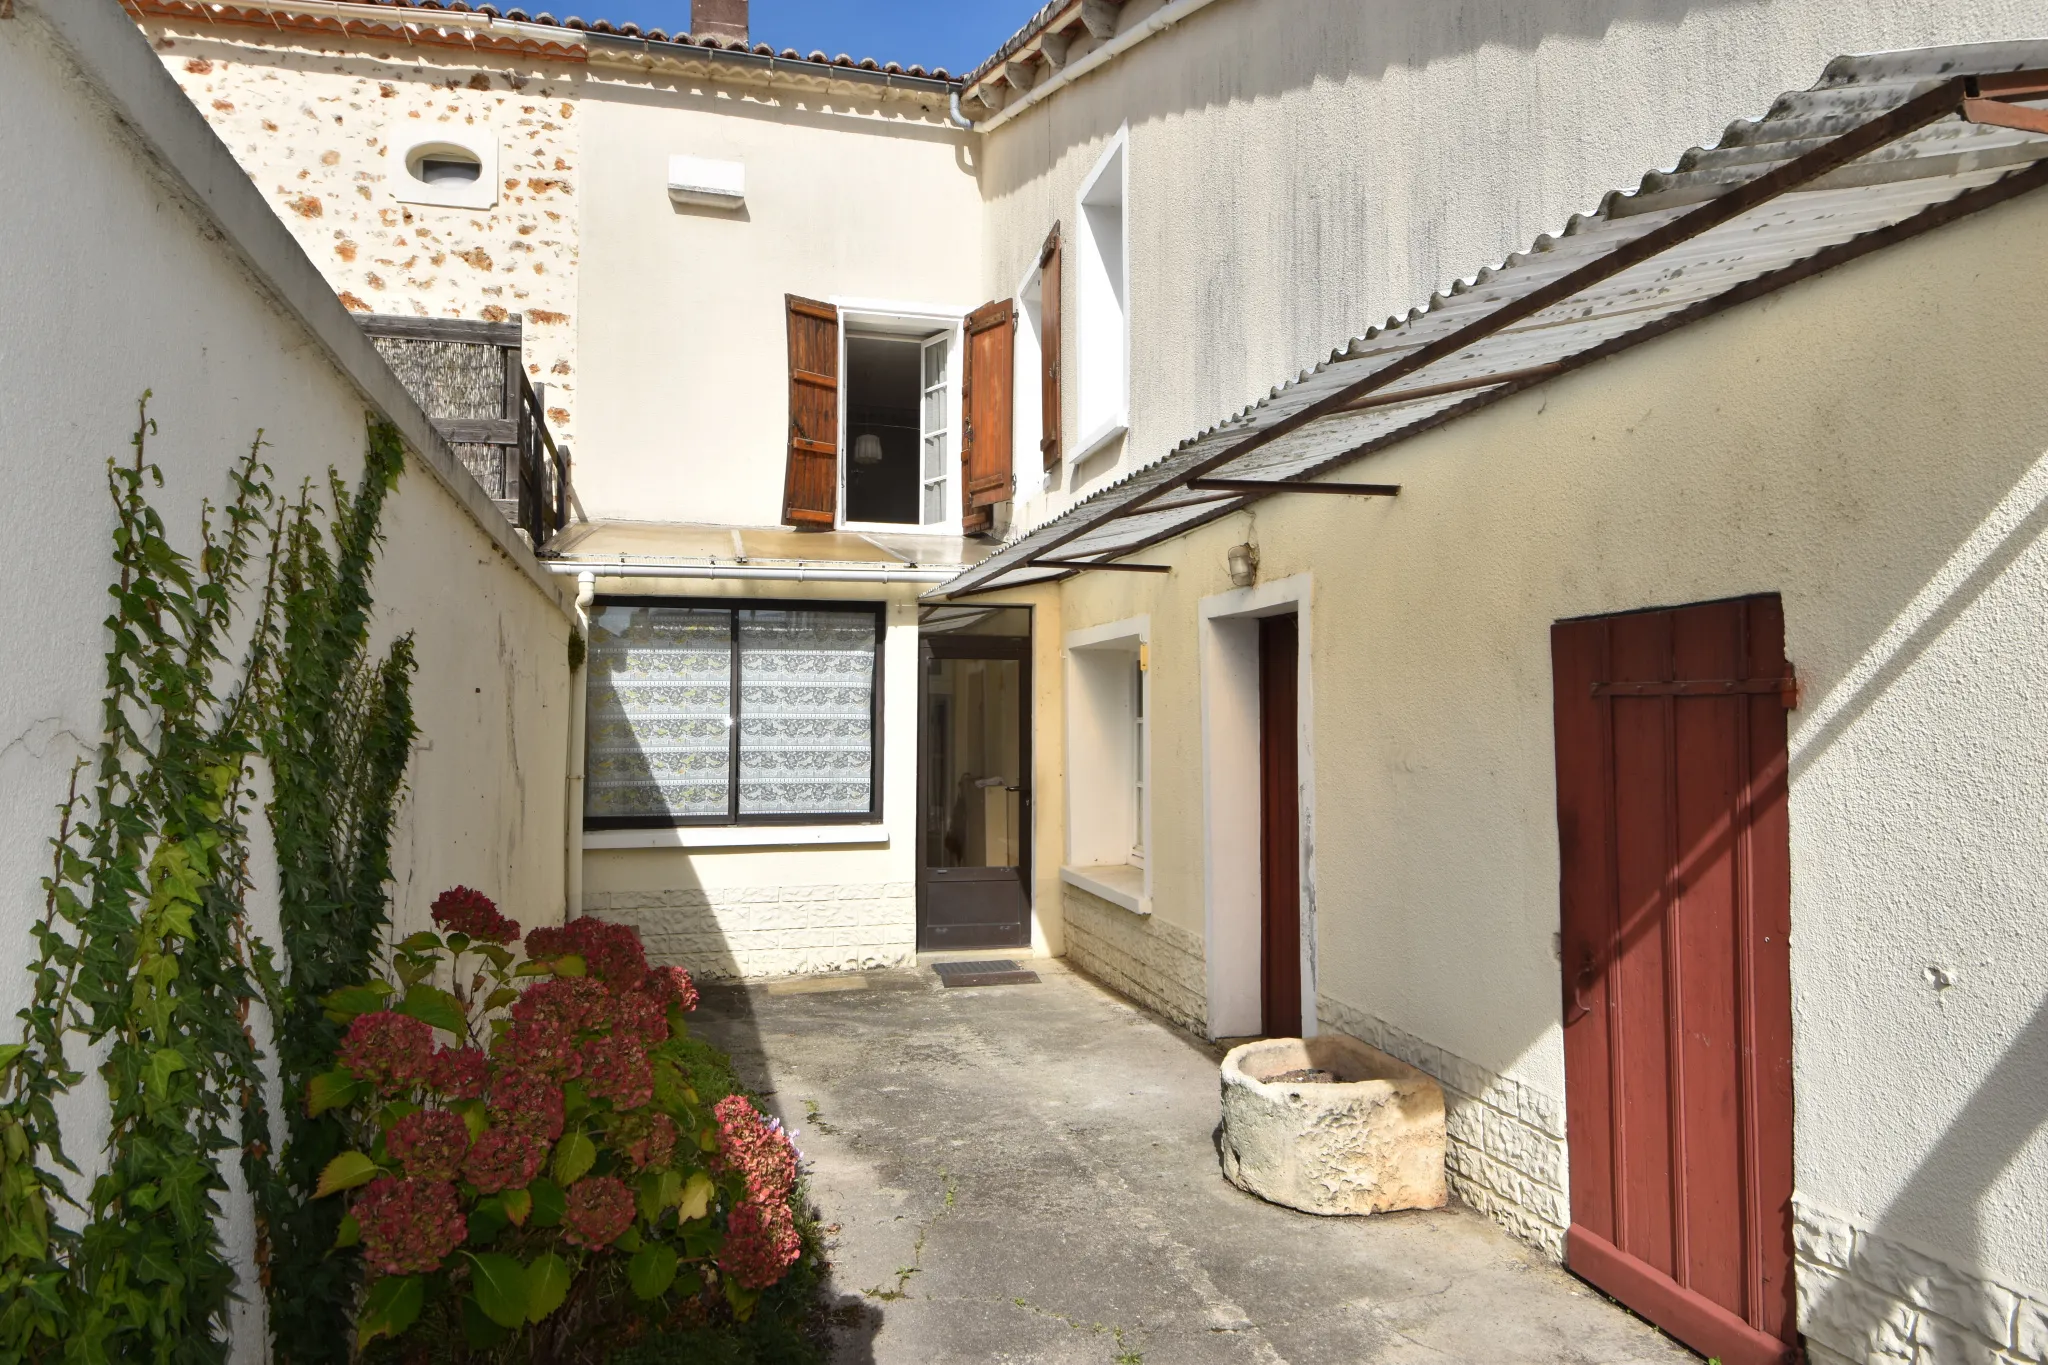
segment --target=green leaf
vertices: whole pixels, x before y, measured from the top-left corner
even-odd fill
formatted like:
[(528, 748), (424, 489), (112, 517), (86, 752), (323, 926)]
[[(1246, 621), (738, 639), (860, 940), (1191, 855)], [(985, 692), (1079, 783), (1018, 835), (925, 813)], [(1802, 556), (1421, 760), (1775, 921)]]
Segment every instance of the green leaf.
[(496, 989), (486, 998), (484, 1005), (487, 1010), (496, 1010), (512, 1003), (520, 998), (521, 992), (514, 988), (508, 986)]
[(517, 1328), (527, 1319), (528, 1295), (525, 1268), (515, 1257), (499, 1253), (468, 1254), (473, 1268), (472, 1280), (474, 1296), (480, 1308), (491, 1321), (505, 1328)]
[(395, 1337), (403, 1333), (418, 1318), (424, 1303), (424, 1284), (420, 1275), (398, 1277), (386, 1276), (371, 1284), (358, 1324), (357, 1351), (379, 1336)]
[(528, 1187), (528, 1192), (533, 1196), (534, 1206), (531, 1220), (534, 1227), (545, 1228), (557, 1226), (561, 1223), (566, 1207), (565, 1194), (559, 1186), (545, 1177), (538, 1177)]
[(613, 1245), (618, 1250), (630, 1254), (638, 1251), (643, 1244), (643, 1239), (637, 1226), (629, 1224), (621, 1234), (614, 1240)]
[(355, 1246), (361, 1241), (361, 1229), (359, 1221), (353, 1213), (348, 1213), (341, 1221), (333, 1247), (339, 1249)]
[(516, 977), (529, 977), (554, 974), (553, 963), (543, 960), (530, 960), (519, 965), (512, 974)]
[(480, 1202), (471, 1210), (468, 1219), (467, 1241), (477, 1246), (488, 1246), (509, 1224), (503, 1211), (502, 1204), (496, 1198)]
[(331, 993), (320, 1000), (323, 1008), (347, 1021), (361, 1014), (381, 1011), (385, 1006), (386, 997), (391, 993), (391, 986), (380, 981), (371, 984), (346, 987)]
[(551, 960), (553, 969), (557, 976), (579, 978), (587, 975), (587, 965), (582, 955), (568, 954)]
[(422, 981), (410, 987), (397, 1009), (399, 1013), (421, 1020), (446, 1031), (458, 1039), (465, 1038), (467, 1031), (467, 1016), (459, 1001), (449, 993)]
[(533, 1199), (531, 1193), (525, 1189), (504, 1191), (499, 1197), (500, 1203), (508, 1220), (515, 1226), (524, 1226), (533, 1208)]
[(26, 1049), (26, 1044), (16, 1044), (0, 1045), (0, 1067), (5, 1067)]
[(486, 1129), (488, 1122), (487, 1106), (484, 1100), (474, 1100), (460, 1103), (452, 1107), (463, 1120), (471, 1142), (475, 1142)]
[(528, 1266), (525, 1274), (528, 1321), (537, 1324), (562, 1305), (571, 1286), (573, 1274), (570, 1264), (560, 1256), (552, 1253), (542, 1253)]
[(514, 955), (507, 949), (497, 943), (472, 944), (472, 951), (484, 958), (501, 972), (513, 965)]
[(510, 1335), (507, 1329), (492, 1321), (483, 1311), (474, 1296), (465, 1296), (462, 1301), (462, 1326), (465, 1339), (473, 1350), (482, 1351), (489, 1350), (503, 1343)]
[(678, 1214), (679, 1221), (686, 1222), (706, 1216), (715, 1187), (714, 1183), (706, 1173), (699, 1171), (691, 1175), (679, 1201)]
[(151, 1054), (145, 1075), (145, 1085), (151, 1093), (160, 1097), (167, 1094), (170, 1077), (177, 1072), (187, 1069), (188, 1064), (183, 1055), (174, 1048), (164, 1046)]
[(760, 1296), (760, 1291), (742, 1288), (731, 1276), (721, 1276), (721, 1284), (726, 1298), (733, 1309), (735, 1318), (742, 1322), (748, 1321)]
[(664, 1170), (659, 1172), (647, 1172), (641, 1178), (637, 1194), (637, 1206), (641, 1217), (651, 1224), (656, 1222), (665, 1210), (679, 1200), (683, 1188), (682, 1175), (672, 1170)]
[(399, 951), (416, 953), (440, 949), (443, 945), (440, 936), (432, 931), (421, 931), (411, 935), (397, 945)]
[(595, 1163), (597, 1152), (594, 1144), (589, 1137), (580, 1132), (573, 1132), (564, 1136), (556, 1147), (553, 1168), (554, 1179), (564, 1187), (572, 1185), (590, 1170)]
[(351, 1106), (363, 1097), (368, 1088), (344, 1068), (337, 1067), (333, 1070), (316, 1076), (308, 1083), (308, 1114), (315, 1117), (329, 1110)]
[(679, 1256), (673, 1247), (658, 1241), (649, 1243), (631, 1258), (628, 1267), (628, 1278), (634, 1294), (643, 1301), (650, 1301), (659, 1297), (667, 1291), (675, 1281), (679, 1263)]
[(322, 1172), (314, 1197), (318, 1198), (365, 1184), (378, 1175), (378, 1166), (367, 1154), (350, 1150), (339, 1155), (329, 1162)]

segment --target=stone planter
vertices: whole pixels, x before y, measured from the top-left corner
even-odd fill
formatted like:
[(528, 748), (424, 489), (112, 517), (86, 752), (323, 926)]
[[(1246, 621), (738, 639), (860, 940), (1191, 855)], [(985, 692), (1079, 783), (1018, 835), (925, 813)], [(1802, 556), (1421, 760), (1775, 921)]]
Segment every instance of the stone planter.
[[(1229, 1052), (1221, 1065), (1223, 1172), (1234, 1184), (1269, 1201), (1318, 1215), (1354, 1215), (1445, 1206), (1445, 1111), (1440, 1085), (1424, 1072), (1347, 1036), (1327, 1033), (1312, 1039), (1275, 1039), (1243, 1044)], [(1334, 1081), (1273, 1079), (1306, 1069), (1334, 1073)]]

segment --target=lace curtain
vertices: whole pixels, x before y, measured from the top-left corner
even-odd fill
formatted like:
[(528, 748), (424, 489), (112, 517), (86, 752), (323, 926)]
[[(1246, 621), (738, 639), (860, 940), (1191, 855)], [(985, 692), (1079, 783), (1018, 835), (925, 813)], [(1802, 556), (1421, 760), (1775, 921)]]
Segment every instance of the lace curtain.
[[(620, 819), (642, 823), (867, 814), (873, 803), (876, 618), (873, 612), (607, 605), (592, 615), (589, 645), (589, 719), (586, 752), (586, 815), (595, 820)], [(733, 728), (738, 730), (739, 784), (732, 784)], [(740, 690), (736, 698), (732, 686), (736, 636)]]

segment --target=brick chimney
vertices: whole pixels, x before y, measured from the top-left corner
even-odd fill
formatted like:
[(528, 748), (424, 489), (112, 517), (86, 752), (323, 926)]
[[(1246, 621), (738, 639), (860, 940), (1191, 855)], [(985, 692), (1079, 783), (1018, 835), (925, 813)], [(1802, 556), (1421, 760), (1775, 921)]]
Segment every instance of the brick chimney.
[(722, 42), (746, 44), (749, 38), (748, 0), (692, 0), (690, 33), (697, 38), (716, 38)]

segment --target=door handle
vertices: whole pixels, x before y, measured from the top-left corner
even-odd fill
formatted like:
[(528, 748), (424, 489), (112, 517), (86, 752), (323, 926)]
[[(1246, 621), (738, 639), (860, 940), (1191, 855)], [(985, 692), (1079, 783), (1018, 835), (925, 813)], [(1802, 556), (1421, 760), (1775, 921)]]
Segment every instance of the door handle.
[(1582, 949), (1582, 962), (1573, 979), (1565, 1011), (1564, 1026), (1569, 1027), (1590, 1014), (1592, 1008), (1587, 1002), (1585, 993), (1594, 983), (1596, 975), (1596, 965), (1593, 952), (1589, 946)]

